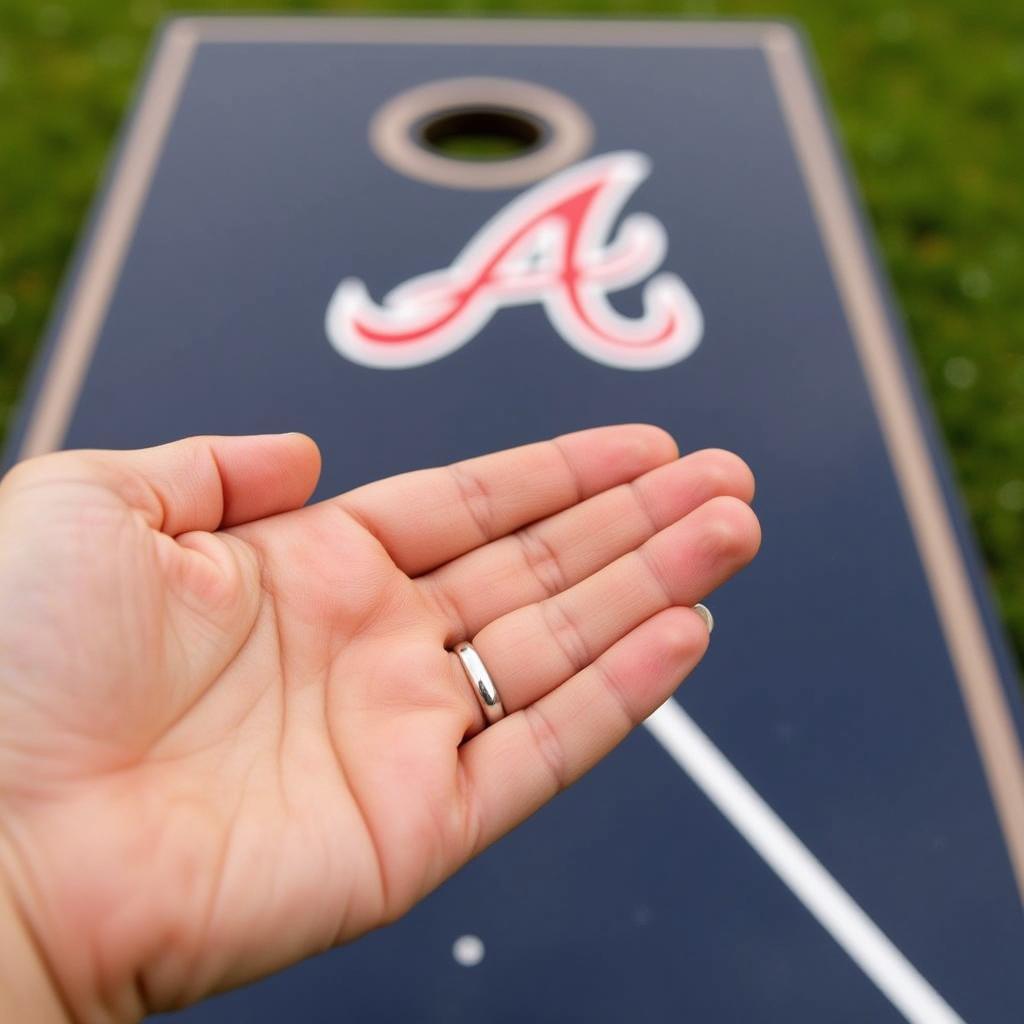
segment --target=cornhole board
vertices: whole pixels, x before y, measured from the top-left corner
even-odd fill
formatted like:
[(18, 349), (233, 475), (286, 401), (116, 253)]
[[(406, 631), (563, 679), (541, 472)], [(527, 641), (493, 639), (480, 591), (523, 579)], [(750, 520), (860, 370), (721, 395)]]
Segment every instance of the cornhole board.
[[(308, 431), (325, 451), (320, 497), (381, 476), (611, 421), (653, 421), (671, 430), (686, 450), (715, 445), (738, 450), (757, 470), (765, 544), (755, 567), (711, 598), (718, 624), (707, 660), (671, 701), (584, 781), (474, 863), (394, 927), (173, 1017), (174, 1021), (717, 1022), (993, 1022), (1024, 1020), (1024, 799), (1019, 691), (954, 489), (798, 34), (783, 24), (192, 19), (169, 23), (68, 283), (7, 458), (72, 446), (139, 447), (198, 432)], [(500, 111), (531, 110), (539, 128), (522, 155), (469, 166), (417, 142), (444, 111), (464, 114), (467, 96)]]

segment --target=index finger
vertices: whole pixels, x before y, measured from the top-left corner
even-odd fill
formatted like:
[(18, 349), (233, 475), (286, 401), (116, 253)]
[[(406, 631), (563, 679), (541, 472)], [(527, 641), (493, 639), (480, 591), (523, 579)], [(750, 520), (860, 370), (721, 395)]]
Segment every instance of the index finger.
[(416, 471), (366, 485), (333, 500), (379, 539), (398, 567), (411, 576), (419, 575), (527, 524), (571, 506), (588, 497), (632, 479), (679, 456), (675, 441), (662, 429), (647, 425), (623, 425), (590, 429), (434, 469)]

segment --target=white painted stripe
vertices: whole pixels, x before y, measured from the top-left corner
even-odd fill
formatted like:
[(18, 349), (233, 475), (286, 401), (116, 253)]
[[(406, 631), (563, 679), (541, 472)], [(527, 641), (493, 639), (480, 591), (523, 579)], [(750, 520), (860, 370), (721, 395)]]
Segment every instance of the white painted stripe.
[(898, 1010), (913, 1024), (964, 1024), (963, 1020), (941, 997), (761, 797), (673, 698), (647, 719), (646, 726), (663, 747)]

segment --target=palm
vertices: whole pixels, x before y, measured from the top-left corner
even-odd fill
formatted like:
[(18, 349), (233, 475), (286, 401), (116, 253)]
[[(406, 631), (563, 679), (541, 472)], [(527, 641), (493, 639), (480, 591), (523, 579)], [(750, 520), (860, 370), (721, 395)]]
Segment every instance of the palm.
[[(24, 585), (4, 610), (0, 639), (12, 649), (31, 636), (31, 654), (0, 675), (4, 748), (0, 781), (17, 827), (8, 857), (25, 880), (29, 916), (71, 1002), (99, 1003), (123, 1017), (187, 1002), (354, 937), (401, 914), (472, 856), (578, 776), (666, 696), (704, 651), (700, 622), (686, 608), (753, 556), (757, 524), (743, 504), (752, 490), (748, 470), (725, 453), (703, 453), (675, 463), (665, 437), (644, 427), (586, 433), (446, 470), (400, 477), (301, 509), (316, 474), (307, 443), (294, 438), (241, 459), (234, 471), (218, 458), (221, 494), (214, 508), (181, 506), (172, 486), (137, 487), (135, 466), (101, 486), (77, 455), (10, 481), (0, 512), (31, 538), (2, 568)], [(474, 696), (447, 647), (471, 637), (500, 686), (509, 717), (486, 731)], [(265, 473), (274, 476), (276, 495), (266, 496)]]

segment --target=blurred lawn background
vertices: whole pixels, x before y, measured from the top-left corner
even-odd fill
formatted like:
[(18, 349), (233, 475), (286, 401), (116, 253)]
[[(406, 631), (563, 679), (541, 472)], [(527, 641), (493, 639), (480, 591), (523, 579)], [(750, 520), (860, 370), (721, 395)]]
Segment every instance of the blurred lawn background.
[[(659, 2), (655, 0), (522, 0), (405, 2), (400, 10), (431, 12), (640, 16), (786, 16), (802, 22), (813, 44), (942, 425), (1018, 656), (1024, 656), (1024, 2), (1020, 0), (830, 0), (718, 0)], [(0, 0), (0, 436), (11, 413), (56, 290), (129, 99), (154, 28), (175, 6), (156, 0)], [(351, 4), (295, 0), (190, 0), (187, 11), (394, 12), (374, 1)]]

